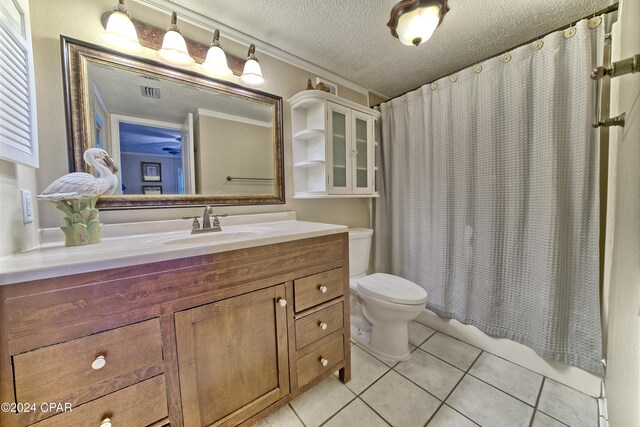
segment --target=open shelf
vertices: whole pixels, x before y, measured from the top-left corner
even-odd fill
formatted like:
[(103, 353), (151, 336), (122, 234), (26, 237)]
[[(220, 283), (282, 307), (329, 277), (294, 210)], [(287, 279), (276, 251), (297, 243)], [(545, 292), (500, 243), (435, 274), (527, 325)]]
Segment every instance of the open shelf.
[(379, 197), (379, 193), (376, 192), (372, 194), (329, 194), (322, 192), (295, 192), (293, 196), (294, 199), (309, 199), (316, 198), (314, 199), (327, 198), (332, 198), (336, 199), (341, 198), (375, 198)]
[(309, 168), (318, 166), (322, 166), (326, 163), (325, 162), (324, 160), (307, 160), (303, 161), (295, 162), (294, 167), (299, 168)]
[(303, 140), (307, 140), (311, 139), (315, 137), (322, 136), (326, 133), (324, 129), (305, 129), (300, 131), (293, 134), (293, 138)]

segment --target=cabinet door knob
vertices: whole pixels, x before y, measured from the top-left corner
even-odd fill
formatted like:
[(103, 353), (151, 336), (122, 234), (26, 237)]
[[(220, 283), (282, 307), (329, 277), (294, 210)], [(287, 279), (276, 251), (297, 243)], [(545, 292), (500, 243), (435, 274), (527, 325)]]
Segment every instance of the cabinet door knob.
[(320, 321), (319, 326), (322, 330), (326, 330), (328, 326), (326, 323), (322, 322), (321, 323)]
[(322, 285), (321, 284), (318, 288), (321, 293), (327, 293), (328, 290), (327, 286)]
[(99, 356), (98, 355), (94, 361), (93, 361), (91, 365), (92, 369), (97, 370), (99, 370), (103, 368), (106, 364), (106, 360), (104, 356), (102, 355)]
[(326, 367), (328, 364), (329, 363), (328, 360), (322, 357), (321, 356), (320, 363), (323, 364), (321, 365)]
[(278, 301), (279, 305), (283, 307), (285, 307), (287, 305), (287, 301), (284, 299), (283, 298), (279, 298)]
[(112, 424), (110, 418), (104, 418), (101, 423), (100, 426), (101, 427), (112, 427)]

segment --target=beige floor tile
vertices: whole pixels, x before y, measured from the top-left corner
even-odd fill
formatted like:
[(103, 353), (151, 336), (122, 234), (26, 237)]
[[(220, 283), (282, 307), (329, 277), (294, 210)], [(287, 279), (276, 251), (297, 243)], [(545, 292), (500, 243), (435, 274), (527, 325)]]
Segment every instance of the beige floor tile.
[(478, 425), (476, 424), (451, 408), (446, 405), (442, 405), (441, 407), (427, 425), (429, 427), (474, 427)]
[(324, 426), (329, 427), (355, 427), (359, 426), (368, 427), (386, 427), (389, 425), (360, 399), (356, 399), (348, 405), (326, 423)]
[(428, 338), (435, 333), (435, 330), (414, 321), (408, 322), (409, 343), (415, 346), (419, 346)]
[(331, 376), (326, 379), (297, 398), (291, 402), (291, 406), (296, 413), (307, 427), (318, 426), (339, 410), (350, 402), (355, 396), (349, 389), (334, 376)]
[(532, 425), (532, 427), (562, 427), (566, 425), (554, 419), (539, 411), (536, 411)]
[(298, 418), (290, 406), (287, 404), (275, 412), (265, 419), (259, 422), (254, 426), (259, 427), (305, 427), (302, 423)]
[(351, 350), (352, 370), (351, 380), (345, 385), (357, 395), (363, 391), (390, 369), (389, 367), (359, 347), (354, 345)]
[(440, 401), (394, 371), (390, 371), (360, 396), (360, 397), (390, 424), (397, 427), (408, 427), (423, 426), (435, 412), (440, 405)]
[(592, 397), (547, 378), (544, 383), (537, 409), (564, 423), (574, 426), (587, 427), (598, 425), (598, 415), (597, 400)]
[(470, 374), (535, 407), (535, 405), (542, 383), (543, 377), (536, 373), (493, 355), (485, 352), (477, 360), (469, 371)]
[(437, 332), (424, 343), (420, 347), (420, 348), (445, 361), (465, 371), (472, 365), (481, 350), (477, 348), (458, 340), (441, 333)]
[(412, 353), (410, 360), (398, 364), (394, 369), (441, 400), (445, 399), (463, 376), (464, 372), (419, 349)]
[(445, 402), (446, 404), (480, 425), (496, 427), (515, 427), (520, 426), (525, 427), (529, 426), (534, 411), (533, 407), (529, 406), (499, 390), (467, 374)]

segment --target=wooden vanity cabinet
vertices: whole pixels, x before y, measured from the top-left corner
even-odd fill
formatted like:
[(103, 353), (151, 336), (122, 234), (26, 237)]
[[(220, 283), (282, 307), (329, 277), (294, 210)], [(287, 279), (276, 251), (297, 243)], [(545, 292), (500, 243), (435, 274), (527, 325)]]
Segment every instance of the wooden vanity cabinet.
[(279, 285), (176, 313), (175, 318), (184, 426), (232, 426), (238, 424), (289, 394), (286, 306), (284, 285)]
[(108, 417), (114, 426), (161, 425), (183, 426), (226, 425), (252, 425), (338, 370), (345, 383), (350, 377), (348, 234), (341, 233), (219, 253), (0, 286), (0, 402), (24, 403), (24, 399), (73, 404), (72, 412), (41, 411), (16, 413), (0, 412), (0, 423), (3, 427), (37, 425), (100, 425)]

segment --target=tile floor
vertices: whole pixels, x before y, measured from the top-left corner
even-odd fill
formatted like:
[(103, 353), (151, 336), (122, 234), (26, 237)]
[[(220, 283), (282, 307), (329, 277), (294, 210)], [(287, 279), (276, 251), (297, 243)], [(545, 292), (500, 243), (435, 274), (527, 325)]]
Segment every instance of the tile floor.
[(328, 378), (258, 424), (261, 427), (271, 426), (280, 427), (343, 426), (355, 427), (398, 426), (462, 427), (471, 426), (514, 426), (549, 427), (566, 425), (584, 427), (598, 427), (598, 412), (596, 399), (456, 339), (412, 321), (409, 330), (412, 355), (408, 362), (390, 363), (379, 360), (356, 345), (352, 345), (352, 380), (344, 385), (334, 376)]

